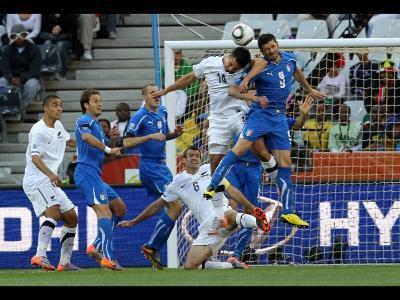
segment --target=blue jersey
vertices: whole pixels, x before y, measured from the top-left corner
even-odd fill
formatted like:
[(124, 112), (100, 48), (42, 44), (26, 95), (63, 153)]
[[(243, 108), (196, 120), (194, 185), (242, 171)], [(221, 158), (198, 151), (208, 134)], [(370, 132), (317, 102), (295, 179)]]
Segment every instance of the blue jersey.
[[(169, 133), (169, 129), (167, 121), (167, 109), (163, 106), (159, 106), (157, 113), (149, 111), (145, 106), (140, 109), (137, 112), (134, 116), (132, 116), (128, 123), (127, 136), (136, 136), (134, 137), (144, 136), (155, 133), (162, 133), (165, 135)], [(165, 151), (166, 141), (153, 140), (153, 139), (139, 145), (138, 144), (142, 158), (152, 158), (165, 159), (166, 157)]]
[[(256, 92), (258, 96), (266, 96), (269, 102), (266, 109), (278, 109), (284, 112), (286, 111), (286, 103), (289, 93), (290, 93), (293, 80), (293, 75), (297, 67), (296, 62), (295, 55), (288, 52), (281, 51), (281, 61), (277, 64), (268, 60), (268, 66), (253, 78), (250, 83), (254, 82), (256, 86)], [(258, 102), (252, 102), (251, 109), (254, 110), (261, 110), (263, 109)]]
[(89, 133), (95, 137), (103, 143), (107, 145), (110, 142), (105, 137), (103, 130), (101, 126), (96, 119), (91, 116), (87, 114), (83, 114), (82, 116), (77, 119), (76, 124), (75, 133), (77, 146), (78, 160), (78, 164), (83, 165), (91, 169), (95, 169), (99, 175), (101, 173), (105, 152), (90, 145), (82, 140), (81, 135), (84, 133)]

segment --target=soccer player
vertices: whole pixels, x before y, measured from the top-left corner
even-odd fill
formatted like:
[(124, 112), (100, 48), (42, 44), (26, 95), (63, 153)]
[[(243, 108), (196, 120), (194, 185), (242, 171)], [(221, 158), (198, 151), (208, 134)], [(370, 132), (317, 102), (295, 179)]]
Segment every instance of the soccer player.
[[(222, 262), (215, 262), (207, 261), (212, 255), (216, 255), (222, 246), (235, 228), (239, 226), (246, 228), (261, 228), (265, 231), (269, 231), (269, 225), (264, 213), (249, 202), (241, 192), (234, 187), (225, 179), (212, 200), (220, 203), (226, 219), (226, 229), (214, 234), (212, 234), (208, 231), (215, 219), (214, 207), (211, 201), (204, 201), (201, 191), (209, 184), (211, 178), (210, 165), (201, 165), (201, 151), (195, 146), (190, 146), (183, 154), (183, 158), (186, 170), (175, 176), (174, 180), (168, 186), (162, 196), (147, 207), (135, 218), (129, 221), (122, 221), (119, 226), (126, 227), (135, 225), (147, 219), (157, 213), (171, 202), (182, 200), (189, 208), (200, 225), (198, 229), (199, 233), (197, 237), (193, 242), (184, 265), (184, 269), (196, 269), (205, 262), (205, 268), (220, 268), (227, 264)], [(238, 213), (230, 208), (227, 200), (224, 196), (225, 189), (230, 194), (232, 198), (244, 205), (247, 208), (254, 212), (255, 217), (248, 214)], [(236, 267), (241, 268), (242, 264), (236, 264), (234, 262), (227, 267)]]
[[(229, 169), (260, 137), (265, 135), (270, 144), (269, 148), (278, 162), (279, 167), (276, 182), (280, 191), (280, 196), (283, 206), (281, 221), (300, 227), (306, 227), (310, 225), (301, 219), (294, 210), (294, 204), (292, 192), (291, 171), (291, 160), (290, 155), (291, 143), (288, 125), (286, 119), (286, 101), (289, 94), (293, 77), (303, 85), (312, 98), (324, 99), (325, 95), (314, 89), (309, 85), (300, 69), (296, 64), (295, 56), (289, 52), (279, 51), (279, 46), (273, 34), (262, 34), (258, 40), (258, 45), (267, 62), (267, 66), (253, 78), (258, 96), (241, 93), (238, 86), (232, 85), (229, 89), (229, 95), (244, 100), (254, 101), (258, 97), (262, 97), (269, 103), (265, 109), (257, 102), (252, 103), (245, 126), (237, 143), (227, 154), (219, 164), (207, 189), (204, 193), (204, 197), (212, 198), (218, 185)], [(252, 75), (251, 70), (248, 76)]]
[[(228, 95), (228, 88), (243, 76), (243, 69), (250, 63), (251, 59), (249, 50), (243, 47), (237, 47), (227, 56), (211, 56), (204, 59), (198, 64), (193, 66), (193, 71), (179, 78), (175, 83), (156, 93), (156, 96), (162, 96), (170, 92), (187, 87), (197, 80), (204, 77), (207, 84), (210, 101), (209, 128), (207, 132), (208, 138), (208, 147), (211, 169), (212, 174), (220, 161), (228, 151), (233, 138), (239, 134), (242, 130), (244, 123), (245, 116), (248, 110), (247, 103), (237, 98)], [(258, 147), (253, 150), (265, 161), (264, 165), (267, 170), (277, 165), (275, 159), (268, 152), (262, 151), (263, 144), (261, 139)], [(258, 101), (260, 98), (255, 97), (252, 101)]]
[[(165, 191), (166, 186), (172, 181), (173, 177), (165, 162), (166, 156), (165, 152), (166, 140), (174, 139), (183, 134), (183, 126), (177, 125), (174, 132), (170, 132), (167, 121), (167, 113), (166, 108), (160, 105), (160, 98), (154, 94), (159, 90), (154, 84), (148, 84), (142, 88), (142, 94), (145, 99), (145, 105), (140, 109), (136, 113), (129, 121), (126, 136), (123, 141), (124, 149), (138, 146), (141, 154), (141, 158), (139, 164), (139, 177), (142, 183), (152, 200), (159, 198), (161, 194)], [(166, 209), (162, 214), (148, 243), (142, 246), (142, 252), (146, 258), (152, 261), (157, 260), (156, 257), (158, 251), (166, 242), (174, 226), (175, 222), (181, 211), (181, 204), (178, 200), (168, 204)]]
[[(258, 194), (262, 178), (262, 169), (260, 160), (251, 150), (247, 150), (231, 168), (226, 177), (230, 184), (234, 186), (241, 191), (244, 195), (253, 205), (257, 205), (258, 201)], [(299, 102), (299, 116), (295, 119), (291, 118), (287, 118), (288, 127), (292, 130), (300, 130), (306, 122), (310, 110), (313, 104), (313, 99), (311, 96), (307, 96), (303, 102)], [(252, 229), (242, 228), (238, 234), (238, 241), (232, 256), (227, 259), (227, 262), (243, 265), (244, 268), (250, 268), (243, 262), (239, 260), (252, 234)], [(269, 140), (265, 140), (266, 148), (272, 147), (269, 144)], [(245, 209), (246, 214), (250, 212)], [(235, 140), (235, 143), (238, 139), (238, 136)]]
[(75, 133), (78, 149), (78, 160), (76, 169), (74, 175), (75, 183), (87, 201), (87, 205), (93, 209), (97, 216), (98, 222), (98, 234), (95, 240), (87, 249), (87, 254), (98, 262), (104, 267), (114, 270), (122, 270), (114, 256), (113, 241), (113, 230), (115, 226), (124, 215), (126, 211), (126, 207), (123, 201), (118, 195), (108, 184), (104, 183), (101, 177), (103, 162), (105, 154), (114, 155), (120, 155), (120, 148), (116, 147), (111, 148), (107, 145), (112, 145), (114, 140), (119, 137), (119, 132), (118, 128), (113, 128), (111, 132), (111, 140), (106, 139), (103, 131), (97, 119), (101, 115), (102, 104), (100, 95), (98, 91), (94, 89), (87, 89), (82, 92), (80, 102), (83, 115), (77, 119), (76, 124)]
[(29, 141), (26, 153), (26, 163), (25, 172), (23, 180), (23, 188), (28, 198), (31, 201), (36, 217), (45, 216), (45, 221), (41, 224), (38, 235), (38, 243), (36, 253), (31, 259), (32, 266), (37, 266), (50, 271), (55, 270), (47, 258), (46, 251), (50, 242), (55, 227), (60, 220), (64, 222), (61, 232), (60, 240), (61, 244), (61, 254), (59, 263), (57, 267), (57, 271), (74, 271), (80, 269), (70, 262), (78, 220), (73, 203), (61, 189), (61, 179), (57, 174), (59, 165), (62, 162), (66, 146), (75, 147), (77, 143), (64, 128), (60, 120), (62, 112), (62, 101), (60, 97), (53, 95), (48, 95), (43, 102), (44, 115), (42, 119), (33, 125), (29, 133)]

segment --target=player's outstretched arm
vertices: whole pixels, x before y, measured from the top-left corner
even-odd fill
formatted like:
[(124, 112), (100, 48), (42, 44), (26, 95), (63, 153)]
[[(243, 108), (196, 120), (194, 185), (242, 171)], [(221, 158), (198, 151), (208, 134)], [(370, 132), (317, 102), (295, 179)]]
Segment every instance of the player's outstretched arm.
[(111, 148), (104, 144), (102, 142), (92, 135), (88, 133), (83, 133), (81, 136), (82, 140), (92, 146), (98, 149), (107, 153), (107, 154), (111, 154), (120, 155), (120, 148)]
[(72, 137), (71, 136), (70, 140), (66, 141), (66, 145), (70, 147), (76, 148), (76, 139)]
[(299, 104), (299, 110), (300, 114), (296, 119), (291, 129), (296, 130), (300, 130), (304, 125), (308, 118), (309, 112), (313, 104), (314, 99), (310, 96), (312, 95), (307, 95), (304, 101), (302, 102), (298, 102)]
[(176, 125), (175, 131), (173, 132), (168, 132), (166, 136), (166, 140), (169, 140), (174, 139), (182, 135), (183, 133), (183, 126), (181, 125)]
[(158, 97), (163, 96), (168, 93), (173, 91), (186, 88), (188, 86), (197, 80), (197, 78), (194, 72), (194, 71), (191, 72), (185, 75), (180, 78), (173, 84), (167, 87), (160, 91), (154, 93), (154, 96)]
[(118, 227), (130, 227), (135, 225), (141, 222), (146, 220), (160, 211), (167, 205), (167, 202), (161, 198), (159, 198), (146, 207), (138, 216), (131, 220), (127, 221), (122, 221), (117, 224)]
[(123, 143), (123, 147), (125, 148), (129, 148), (134, 147), (140, 144), (144, 143), (153, 139), (157, 140), (162, 141), (166, 139), (166, 136), (162, 133), (154, 133), (144, 136), (132, 137), (128, 137), (124, 138)]
[(265, 59), (259, 58), (255, 60), (252, 60), (251, 63), (254, 63), (253, 64), (251, 69), (242, 80), (239, 86), (239, 92), (243, 93), (248, 91), (248, 84), (250, 81), (252, 79), (258, 74), (266, 67), (268, 63)]
[(229, 186), (225, 185), (225, 190), (229, 195), (231, 199), (238, 203), (242, 204), (244, 208), (245, 208), (249, 211), (253, 211), (253, 210), (255, 207), (239, 190), (230, 184), (228, 185)]
[(231, 85), (228, 90), (228, 94), (233, 97), (237, 99), (240, 99), (246, 101), (259, 102), (261, 106), (261, 107), (265, 108), (268, 104), (268, 99), (264, 96), (259, 96), (253, 95), (249, 93), (242, 93), (239, 91), (239, 87), (236, 85)]
[(321, 100), (326, 98), (326, 95), (323, 93), (317, 90), (313, 89), (307, 81), (303, 73), (299, 67), (297, 67), (294, 73), (294, 76), (297, 81), (303, 86), (312, 98), (321, 99)]

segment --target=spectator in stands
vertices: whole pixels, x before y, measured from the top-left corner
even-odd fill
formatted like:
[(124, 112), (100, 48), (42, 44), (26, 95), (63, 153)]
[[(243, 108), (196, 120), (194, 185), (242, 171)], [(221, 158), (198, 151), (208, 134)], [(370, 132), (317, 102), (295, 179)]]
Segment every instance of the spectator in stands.
[(99, 119), (98, 121), (102, 128), (106, 138), (110, 139), (110, 135), (111, 129), (110, 121), (106, 119)]
[(298, 17), (298, 23), (305, 20), (324, 20), (328, 23), (327, 24), (329, 35), (331, 37), (338, 23), (338, 19), (339, 15), (337, 14), (299, 14)]
[(94, 14), (80, 14), (79, 19), (78, 17), (80, 35), (80, 39), (84, 49), (83, 58), (83, 60), (88, 61), (92, 61), (93, 59), (91, 52), (94, 36), (94, 32), (96, 28), (99, 24), (98, 17)]
[(112, 121), (111, 124), (111, 128), (116, 127), (114, 126), (118, 127), (121, 137), (123, 138), (126, 136), (127, 126), (129, 120), (131, 116), (130, 111), (129, 105), (126, 102), (122, 102), (116, 105), (116, 112), (117, 120)]
[(345, 62), (342, 54), (333, 54), (332, 58), (328, 57), (328, 61), (327, 63), (329, 70), (325, 77), (322, 79), (317, 88), (322, 92), (327, 95), (326, 103), (332, 105), (332, 112), (336, 117), (338, 107), (343, 101), (343, 99), (346, 95), (346, 76), (343, 74), (342, 69), (344, 66)]
[(339, 119), (338, 123), (334, 125), (331, 129), (329, 136), (328, 148), (332, 152), (350, 152), (357, 151), (361, 150), (362, 146), (362, 139), (361, 124), (350, 121), (350, 108), (346, 105), (342, 104), (339, 108)]
[(66, 174), (68, 177), (69, 178), (65, 181), (63, 181), (63, 184), (75, 184), (74, 178), (74, 174), (77, 164), (77, 154), (74, 154), (72, 158), (71, 163), (70, 161), (67, 167)]
[(384, 105), (387, 107), (387, 111), (388, 115), (396, 114), (400, 114), (400, 79), (398, 79), (398, 71), (394, 67), (394, 62), (390, 60), (387, 60), (381, 63), (380, 82), (378, 93), (375, 98), (375, 104)]
[(304, 126), (303, 138), (306, 148), (311, 149), (315, 151), (328, 151), (328, 143), (330, 131), (333, 125), (331, 121), (326, 114), (326, 104), (322, 101), (318, 101), (316, 105), (315, 112), (315, 117), (307, 120)]
[(67, 65), (68, 53), (73, 50), (80, 57), (83, 53), (83, 48), (78, 38), (77, 32), (78, 30), (78, 14), (44, 14), (42, 17), (42, 30), (38, 39), (37, 44), (47, 43), (56, 45), (60, 53), (62, 62), (62, 67), (61, 76), (65, 77), (67, 70)]
[(10, 40), (6, 38), (10, 36), (12, 27), (17, 24), (22, 24), (29, 34), (28, 33), (27, 39), (31, 40), (36, 43), (41, 30), (41, 14), (7, 14), (6, 21), (7, 31), (7, 35), (3, 37), (7, 40), (3, 40), (3, 44), (9, 44)]
[[(193, 66), (188, 60), (183, 58), (182, 50), (178, 49), (175, 49), (174, 52), (175, 77), (175, 81), (181, 77), (193, 71)], [(196, 79), (196, 81), (184, 89), (184, 91), (187, 95), (186, 114), (193, 111), (193, 107), (195, 100), (197, 94), (198, 94), (200, 87), (200, 81)], [(165, 79), (165, 71), (162, 67), (161, 72), (163, 82)]]
[(376, 95), (379, 88), (379, 68), (380, 70), (379, 62), (369, 60), (367, 51), (362, 53), (356, 53), (357, 57), (359, 58), (359, 62), (351, 67), (349, 72), (350, 86), (350, 92), (352, 96), (360, 97), (360, 100), (364, 100), (365, 110), (369, 113), (372, 105), (373, 95)]
[(395, 115), (390, 117), (387, 121), (385, 130), (386, 134), (386, 141), (385, 145), (386, 151), (400, 151), (400, 115)]
[(3, 57), (0, 63), (2, 73), (4, 77), (0, 78), (0, 85), (10, 86), (11, 85), (20, 87), (22, 90), (22, 105), (21, 109), (25, 109), (34, 99), (41, 87), (39, 81), (42, 62), (42, 57), (38, 46), (28, 40), (27, 39), (28, 33), (23, 25), (17, 24), (12, 27), (9, 38), (11, 42), (5, 49)]
[(371, 108), (369, 120), (365, 121), (362, 128), (363, 132), (362, 141), (362, 146), (363, 150), (372, 151), (380, 151), (385, 149), (385, 143), (384, 139), (385, 135), (385, 125), (387, 116), (386, 113), (386, 107), (384, 106), (375, 105)]
[(111, 39), (116, 39), (117, 37), (116, 31), (117, 25), (117, 14), (106, 14), (106, 29), (108, 33), (108, 38)]

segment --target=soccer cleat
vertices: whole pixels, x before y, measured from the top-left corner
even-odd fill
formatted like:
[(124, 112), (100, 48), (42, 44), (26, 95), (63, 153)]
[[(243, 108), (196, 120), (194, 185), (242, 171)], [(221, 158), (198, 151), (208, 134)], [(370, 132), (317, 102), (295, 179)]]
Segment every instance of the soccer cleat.
[(101, 266), (102, 266), (109, 269), (116, 271), (121, 271), (122, 269), (115, 261), (107, 259), (108, 258), (104, 257), (103, 258), (101, 261)]
[(281, 221), (288, 224), (301, 228), (305, 228), (309, 227), (309, 224), (301, 219), (300, 217), (293, 213), (291, 214), (282, 214), (281, 217)]
[(214, 196), (216, 192), (214, 188), (210, 186), (209, 186), (205, 192), (203, 192), (203, 197), (207, 200), (211, 200)]
[(253, 215), (256, 219), (258, 227), (263, 231), (265, 232), (269, 232), (271, 228), (266, 216), (264, 212), (261, 208), (255, 207), (253, 210)]
[(41, 256), (33, 256), (31, 259), (31, 265), (34, 267), (40, 267), (48, 271), (52, 271), (55, 270), (55, 267), (51, 265), (47, 257)]
[(57, 267), (57, 271), (61, 272), (64, 271), (80, 271), (82, 270), (78, 267), (71, 263), (67, 263), (63, 265), (59, 264)]
[(101, 264), (101, 262), (103, 258), (103, 256), (99, 250), (92, 244), (90, 245), (89, 245), (86, 251), (87, 255), (88, 255), (94, 259), (99, 263)]
[(142, 251), (141, 251), (145, 258), (149, 260), (153, 267), (159, 270), (163, 270), (163, 267), (160, 261), (160, 259), (161, 258), (157, 257), (157, 251), (153, 249), (146, 245), (143, 245), (141, 248)]
[(246, 269), (246, 270), (250, 268), (247, 264), (241, 261), (237, 258), (234, 256), (230, 256), (226, 261), (226, 262), (231, 263), (234, 269)]

